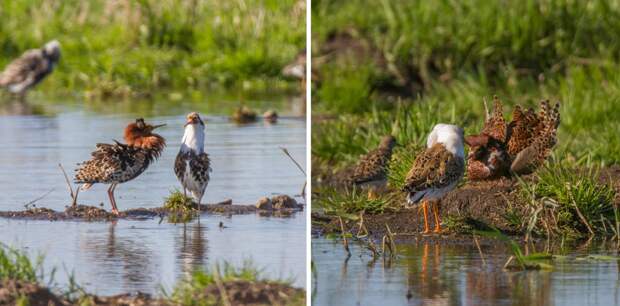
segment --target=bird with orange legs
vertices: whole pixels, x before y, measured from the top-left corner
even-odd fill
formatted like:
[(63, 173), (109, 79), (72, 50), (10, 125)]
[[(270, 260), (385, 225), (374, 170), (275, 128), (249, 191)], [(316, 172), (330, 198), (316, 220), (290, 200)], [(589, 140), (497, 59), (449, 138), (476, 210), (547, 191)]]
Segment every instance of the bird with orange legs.
[(117, 185), (131, 180), (143, 173), (148, 167), (152, 163), (160, 156), (165, 146), (165, 139), (159, 135), (152, 132), (165, 124), (155, 125), (147, 124), (141, 117), (134, 122), (128, 125), (124, 131), (124, 135), (125, 145), (117, 141), (113, 144), (98, 143), (91, 155), (91, 159), (80, 164), (76, 172), (74, 179), (76, 183), (81, 184), (80, 189), (85, 190), (89, 189), (92, 185), (97, 183), (110, 184), (108, 190), (108, 194), (112, 208), (112, 213), (119, 214), (114, 196), (114, 191)]
[(439, 215), (440, 199), (446, 194), (457, 186), (465, 171), (464, 150), (464, 135), (463, 129), (455, 125), (443, 124), (436, 124), (428, 137), (426, 149), (417, 156), (412, 167), (408, 173), (402, 190), (407, 192), (407, 201), (411, 206), (420, 203), (424, 213), (424, 233), (430, 233), (428, 218), (429, 204), (432, 208), (435, 221), (434, 233), (441, 233), (441, 228)]

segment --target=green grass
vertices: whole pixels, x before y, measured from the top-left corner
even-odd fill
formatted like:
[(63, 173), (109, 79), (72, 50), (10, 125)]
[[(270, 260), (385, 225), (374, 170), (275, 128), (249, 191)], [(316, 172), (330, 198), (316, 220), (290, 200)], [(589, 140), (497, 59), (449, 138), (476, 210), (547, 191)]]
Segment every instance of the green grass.
[(592, 230), (592, 234), (616, 234), (620, 219), (614, 203), (615, 191), (612, 186), (600, 182), (600, 172), (593, 168), (578, 170), (556, 163), (551, 165), (537, 172), (537, 181), (527, 183), (522, 181), (522, 192), (529, 203), (533, 206), (533, 210), (539, 212), (530, 214), (528, 231), (544, 232), (547, 226), (561, 234), (577, 234), (586, 235)]
[[(261, 274), (263, 273), (250, 261), (245, 261), (242, 266), (236, 267), (226, 262), (214, 266), (211, 270), (205, 271), (199, 270), (193, 273), (191, 277), (177, 284), (169, 298), (171, 302), (181, 305), (193, 306), (212, 305), (219, 305), (213, 297), (204, 295), (205, 289), (210, 286), (221, 282), (238, 281), (245, 281), (252, 282), (267, 281)], [(297, 296), (292, 297), (287, 305), (301, 305), (305, 304), (305, 295), (302, 293)], [(268, 281), (272, 283), (290, 284), (290, 281)]]
[(321, 210), (328, 214), (341, 216), (355, 218), (354, 214), (363, 211), (370, 214), (375, 214), (384, 212), (390, 208), (391, 202), (389, 199), (382, 197), (374, 199), (369, 198), (367, 192), (358, 189), (340, 190), (329, 187), (325, 187), (323, 188), (316, 188), (314, 192), (316, 196), (313, 197), (313, 210)]
[(305, 45), (305, 11), (296, 0), (274, 1), (245, 0), (232, 2), (187, 0), (94, 1), (74, 0), (67, 1), (49, 0), (25, 1), (3, 1), (0, 5), (0, 49), (3, 55), (0, 59), (0, 68), (28, 48), (38, 48), (48, 40), (58, 39), (62, 46), (62, 57), (57, 70), (38, 88), (44, 92), (63, 92), (84, 91), (86, 95), (98, 97), (149, 94), (161, 88), (184, 90), (217, 87), (251, 89), (295, 88), (295, 82), (282, 79), (279, 72)]
[(5, 279), (5, 278), (18, 280), (28, 282), (37, 282), (41, 276), (41, 266), (43, 258), (41, 257), (37, 258), (37, 260), (33, 262), (26, 254), (16, 249), (7, 246), (3, 244), (0, 244), (0, 279)]
[(167, 218), (170, 223), (184, 223), (188, 222), (192, 220), (199, 215), (192, 198), (183, 194), (183, 193), (178, 190), (173, 190), (169, 196), (165, 198), (164, 207), (168, 212), (168, 216)]

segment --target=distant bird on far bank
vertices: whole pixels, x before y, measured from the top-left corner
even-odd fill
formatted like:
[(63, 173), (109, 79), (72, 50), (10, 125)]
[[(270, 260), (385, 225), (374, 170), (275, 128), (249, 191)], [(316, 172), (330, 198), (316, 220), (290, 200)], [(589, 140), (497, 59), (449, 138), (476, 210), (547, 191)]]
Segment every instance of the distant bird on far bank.
[(75, 175), (74, 179), (76, 183), (81, 184), (80, 189), (85, 190), (89, 189), (93, 184), (98, 183), (111, 184), (108, 190), (108, 194), (112, 207), (112, 213), (119, 214), (114, 196), (114, 190), (118, 184), (126, 182), (135, 178), (145, 171), (151, 163), (155, 161), (161, 154), (165, 146), (165, 139), (152, 131), (166, 124), (152, 125), (145, 123), (144, 119), (140, 118), (128, 125), (124, 131), (124, 139), (127, 144), (122, 144), (117, 141), (113, 144), (105, 144), (101, 143), (97, 144), (90, 160), (80, 163)]
[(257, 121), (257, 113), (253, 110), (246, 106), (241, 106), (236, 108), (230, 118), (232, 121), (238, 124), (243, 124), (252, 123)]
[(11, 93), (21, 95), (44, 79), (48, 75), (52, 72), (60, 57), (60, 43), (56, 40), (52, 40), (39, 49), (32, 49), (25, 52), (18, 58), (8, 64), (0, 75), (0, 87), (5, 87)]
[(277, 123), (278, 117), (278, 115), (276, 111), (272, 110), (268, 110), (263, 114), (263, 118), (267, 123), (271, 123), (272, 124)]
[(180, 150), (176, 157), (174, 169), (176, 175), (183, 187), (184, 195), (187, 196), (188, 189), (196, 201), (200, 206), (203, 195), (210, 179), (210, 173), (212, 172), (210, 160), (208, 154), (204, 152), (205, 130), (205, 125), (198, 113), (192, 112), (186, 116), (187, 120)]
[(440, 205), (440, 199), (446, 194), (457, 186), (465, 171), (464, 148), (464, 135), (463, 129), (455, 125), (443, 124), (436, 124), (427, 139), (427, 148), (417, 156), (406, 178), (403, 190), (408, 193), (407, 198), (407, 202), (411, 205), (422, 202), (422, 208), (424, 211), (425, 233), (430, 233), (428, 222), (428, 209), (429, 201), (432, 206), (435, 219), (435, 233), (441, 232), (439, 213)]
[(300, 86), (303, 92), (305, 92), (306, 74), (306, 48), (300, 51), (292, 62), (288, 64), (282, 69), (282, 73), (285, 77), (294, 78), (300, 80)]
[(382, 137), (379, 146), (362, 157), (353, 170), (350, 180), (356, 186), (368, 189), (368, 198), (372, 199), (376, 198), (376, 190), (382, 188), (387, 184), (387, 173), (393, 149), (396, 144), (396, 140), (392, 135)]

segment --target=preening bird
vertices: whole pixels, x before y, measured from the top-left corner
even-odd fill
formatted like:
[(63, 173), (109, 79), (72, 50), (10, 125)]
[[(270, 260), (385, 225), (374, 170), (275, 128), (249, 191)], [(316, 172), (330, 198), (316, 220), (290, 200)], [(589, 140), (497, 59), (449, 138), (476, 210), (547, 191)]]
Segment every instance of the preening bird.
[(108, 194), (111, 204), (113, 214), (119, 214), (114, 196), (114, 190), (118, 184), (126, 182), (135, 178), (145, 171), (151, 163), (155, 161), (161, 154), (165, 146), (165, 139), (160, 135), (153, 133), (153, 130), (165, 125), (152, 125), (145, 123), (144, 119), (140, 118), (128, 125), (124, 131), (124, 139), (127, 144), (122, 144), (117, 141), (113, 144), (105, 144), (101, 143), (97, 144), (90, 160), (80, 163), (75, 175), (75, 182), (81, 184), (80, 190), (86, 190), (96, 183), (111, 184), (108, 190)]
[(4, 87), (10, 92), (14, 94), (22, 94), (27, 90), (36, 85), (52, 72), (60, 57), (60, 43), (54, 40), (47, 43), (41, 48), (28, 50), (19, 57), (7, 65), (2, 73), (0, 73), (0, 87)]
[(443, 124), (436, 124), (427, 139), (427, 146), (425, 150), (416, 156), (412, 167), (408, 173), (403, 187), (403, 191), (407, 192), (407, 202), (411, 205), (421, 203), (424, 211), (425, 233), (430, 233), (428, 222), (428, 210), (429, 202), (432, 207), (435, 220), (435, 228), (434, 232), (439, 233), (441, 230), (439, 214), (440, 204), (440, 199), (447, 193), (455, 188), (460, 180), (463, 176), (465, 170), (464, 163), (464, 135), (463, 129), (455, 125)]
[(185, 196), (188, 189), (199, 205), (203, 196), (210, 179), (211, 167), (209, 156), (204, 150), (205, 132), (205, 125), (198, 113), (192, 112), (186, 116), (187, 120), (180, 150), (176, 157), (174, 169), (176, 175), (183, 187), (184, 194)]
[(392, 135), (383, 137), (378, 147), (364, 155), (356, 165), (350, 177), (350, 181), (355, 185), (364, 188), (368, 189), (368, 197), (372, 199), (376, 197), (375, 192), (376, 190), (385, 186), (387, 182), (387, 172), (393, 149), (396, 144), (396, 140)]
[(506, 124), (503, 114), (501, 101), (495, 96), (493, 113), (489, 113), (485, 102), (486, 116), (484, 126), (480, 134), (467, 136), (465, 140), (470, 147), (470, 151), (467, 158), (467, 168), (468, 178), (473, 180), (490, 179), (508, 175), (512, 173), (521, 174), (532, 172), (546, 160), (557, 142), (557, 129), (560, 122), (559, 103), (556, 103), (552, 109), (548, 101), (540, 101), (540, 113), (536, 113), (531, 108), (524, 112), (518, 104), (514, 109), (511, 123)]

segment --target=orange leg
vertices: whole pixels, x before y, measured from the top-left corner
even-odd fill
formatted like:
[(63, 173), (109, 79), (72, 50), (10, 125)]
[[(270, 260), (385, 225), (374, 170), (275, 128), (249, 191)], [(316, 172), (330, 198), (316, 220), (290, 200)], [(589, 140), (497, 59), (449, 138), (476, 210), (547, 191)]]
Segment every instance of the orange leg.
[(439, 209), (439, 201), (436, 201), (434, 205), (433, 206), (433, 211), (435, 219), (435, 228), (434, 233), (439, 233), (441, 232), (441, 228), (440, 223), (438, 211)]
[(424, 219), (425, 230), (424, 233), (426, 234), (430, 233), (430, 231), (428, 223), (428, 201), (425, 200), (422, 205), (423, 205)]

